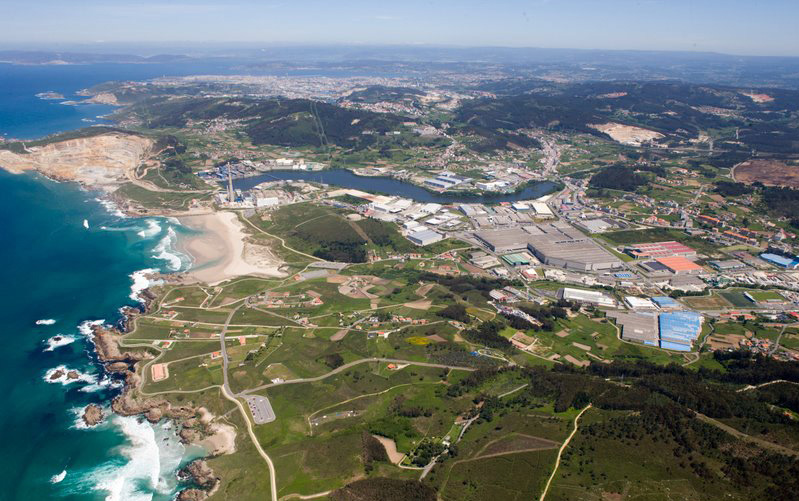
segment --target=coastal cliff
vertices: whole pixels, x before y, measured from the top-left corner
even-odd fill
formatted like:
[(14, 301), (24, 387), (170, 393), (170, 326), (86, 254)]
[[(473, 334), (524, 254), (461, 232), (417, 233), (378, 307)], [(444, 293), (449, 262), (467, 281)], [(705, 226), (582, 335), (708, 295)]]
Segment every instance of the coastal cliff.
[(0, 167), (14, 173), (20, 173), (31, 170), (35, 170), (53, 179), (79, 182), (86, 185), (112, 190), (133, 177), (133, 171), (150, 155), (154, 143), (152, 139), (132, 134), (115, 132), (86, 137), (76, 138), (28, 148), (25, 153), (16, 153), (9, 150), (0, 150)]

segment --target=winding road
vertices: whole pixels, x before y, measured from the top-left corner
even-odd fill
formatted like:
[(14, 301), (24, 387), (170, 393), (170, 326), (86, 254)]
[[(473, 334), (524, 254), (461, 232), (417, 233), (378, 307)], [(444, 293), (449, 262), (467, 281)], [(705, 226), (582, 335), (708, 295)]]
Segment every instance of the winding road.
[(270, 383), (246, 390), (240, 393), (240, 395), (246, 395), (272, 387), (290, 384), (307, 383), (320, 381), (346, 370), (354, 366), (364, 363), (383, 362), (387, 363), (404, 364), (426, 367), (468, 371), (472, 372), (476, 370), (475, 368), (442, 364), (430, 363), (396, 359), (384, 358), (367, 358), (354, 361), (343, 365), (323, 375), (310, 378), (303, 378), (284, 381), (276, 383)]

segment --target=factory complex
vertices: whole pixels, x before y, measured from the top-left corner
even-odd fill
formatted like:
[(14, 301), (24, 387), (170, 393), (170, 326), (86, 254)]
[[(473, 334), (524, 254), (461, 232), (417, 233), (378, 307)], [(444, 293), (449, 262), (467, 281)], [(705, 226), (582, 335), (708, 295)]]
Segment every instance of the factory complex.
[(561, 222), (531, 225), (513, 228), (477, 231), (474, 236), (495, 253), (512, 253), (528, 250), (545, 265), (580, 271), (603, 271), (622, 267), (622, 262), (591, 239), (569, 224)]
[(609, 312), (607, 317), (616, 319), (616, 323), (621, 329), (621, 336), (624, 340), (675, 351), (691, 351), (693, 342), (698, 338), (701, 332), (703, 319), (701, 314), (691, 311), (668, 311), (666, 312), (638, 312), (634, 313), (622, 312)]

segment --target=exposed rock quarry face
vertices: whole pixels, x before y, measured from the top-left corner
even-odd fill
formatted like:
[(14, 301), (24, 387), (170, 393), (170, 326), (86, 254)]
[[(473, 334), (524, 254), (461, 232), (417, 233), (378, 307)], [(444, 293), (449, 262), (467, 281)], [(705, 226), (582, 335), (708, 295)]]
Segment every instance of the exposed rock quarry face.
[(85, 424), (89, 426), (93, 426), (101, 423), (104, 417), (103, 412), (101, 407), (96, 404), (89, 404), (85, 409), (82, 418)]
[(29, 170), (36, 170), (49, 177), (61, 180), (76, 181), (95, 187), (101, 187), (111, 190), (132, 176), (132, 172), (150, 154), (153, 143), (151, 139), (129, 134), (117, 133), (108, 133), (92, 137), (73, 139), (37, 147), (30, 148), (28, 154), (19, 154), (0, 149), (0, 166), (13, 173), (19, 173)]

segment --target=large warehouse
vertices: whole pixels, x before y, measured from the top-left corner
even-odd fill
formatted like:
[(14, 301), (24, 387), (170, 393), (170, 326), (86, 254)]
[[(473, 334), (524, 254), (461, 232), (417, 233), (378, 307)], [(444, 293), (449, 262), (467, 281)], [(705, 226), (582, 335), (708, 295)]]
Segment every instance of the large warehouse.
[(599, 306), (612, 307), (616, 307), (616, 301), (607, 295), (598, 291), (569, 288), (563, 288), (558, 291), (558, 298), (579, 303), (586, 303)]
[(486, 230), (475, 233), (475, 236), (489, 248), (496, 253), (503, 253), (516, 252), (527, 249), (530, 234), (523, 228), (517, 228)]
[(597, 271), (618, 268), (622, 267), (622, 262), (571, 225), (561, 222), (545, 224), (524, 228), (529, 233), (528, 242), (528, 249), (545, 264), (580, 271)]
[(650, 259), (677, 256), (682, 256), (688, 258), (694, 258), (697, 254), (695, 250), (680, 243), (675, 241), (668, 241), (664, 242), (642, 243), (626, 247), (624, 252), (637, 259)]
[(677, 312), (664, 313), (659, 316), (660, 347), (667, 349), (681, 351), (690, 351), (693, 343), (700, 335), (702, 327), (702, 316), (698, 313), (687, 311), (679, 311)]

